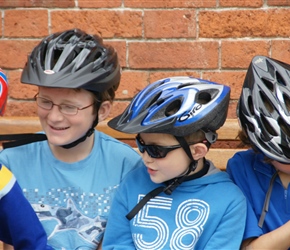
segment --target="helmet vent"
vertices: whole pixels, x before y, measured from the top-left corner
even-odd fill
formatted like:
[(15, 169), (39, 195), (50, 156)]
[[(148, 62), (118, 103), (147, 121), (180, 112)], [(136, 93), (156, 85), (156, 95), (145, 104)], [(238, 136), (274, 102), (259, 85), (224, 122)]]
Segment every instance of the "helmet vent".
[(276, 72), (275, 68), (271, 63), (271, 61), (270, 63), (267, 59), (266, 62), (269, 74), (274, 78), (275, 76), (275, 72)]
[(253, 117), (255, 115), (254, 111), (253, 102), (251, 96), (249, 96), (248, 99), (248, 107), (251, 114)]
[(187, 82), (189, 83), (184, 83), (179, 85), (177, 88), (178, 89), (184, 88), (188, 86), (191, 86), (197, 83), (195, 82)]
[(289, 148), (284, 146), (280, 144), (280, 148), (281, 148), (284, 154), (288, 159), (289, 161), (290, 157), (290, 152)]
[(290, 137), (290, 130), (289, 125), (285, 123), (283, 119), (279, 118), (278, 121), (278, 123), (282, 131), (289, 137)]
[(287, 85), (284, 80), (283, 77), (278, 73), (280, 72), (276, 72), (276, 78), (278, 83), (284, 86), (288, 86)]
[(288, 95), (284, 94), (283, 95), (284, 102), (289, 116), (290, 106), (290, 99)]
[(207, 92), (202, 92), (202, 91), (198, 94), (196, 102), (200, 104), (205, 104), (209, 103), (212, 99), (210, 94)]
[(273, 83), (267, 79), (263, 78), (261, 78), (261, 79), (266, 87), (272, 92), (273, 92), (274, 88)]
[(249, 131), (253, 133), (255, 133), (255, 126), (250, 122), (249, 121), (246, 125)]
[(256, 136), (255, 137), (258, 143), (257, 144), (261, 146), (259, 147), (261, 147), (265, 150), (269, 152), (272, 152), (272, 149), (270, 148), (269, 147), (265, 142), (265, 139), (264, 141), (262, 137), (262, 139)]
[(269, 134), (273, 136), (278, 136), (277, 132), (275, 130), (263, 115), (261, 117), (262, 124), (263, 122), (264, 127)]
[(181, 106), (181, 102), (180, 100), (176, 100), (174, 101), (168, 105), (165, 111), (165, 114), (167, 117), (175, 114), (176, 113), (177, 113)]
[(58, 49), (54, 50), (53, 56), (53, 60), (51, 60), (51, 68), (49, 69), (53, 69), (56, 64), (58, 61), (58, 60), (60, 57), (63, 51)]
[(158, 93), (158, 94), (154, 96), (154, 97), (148, 105), (148, 107), (152, 107), (151, 106), (156, 103), (158, 105), (164, 102), (164, 99), (159, 99), (159, 98), (161, 94), (161, 92)]
[(271, 102), (270, 101), (263, 92), (259, 92), (263, 103), (264, 103), (264, 105), (270, 114), (271, 113), (274, 111), (274, 108)]

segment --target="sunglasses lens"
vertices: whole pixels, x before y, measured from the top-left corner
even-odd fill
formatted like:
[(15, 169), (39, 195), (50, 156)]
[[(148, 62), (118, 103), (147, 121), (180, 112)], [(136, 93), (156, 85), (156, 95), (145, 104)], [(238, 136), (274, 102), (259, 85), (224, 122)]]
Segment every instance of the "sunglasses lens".
[(144, 153), (145, 151), (145, 145), (142, 144), (138, 138), (136, 138), (136, 143), (138, 148), (141, 153)]
[(146, 151), (148, 155), (152, 158), (162, 158), (166, 157), (167, 153), (177, 148), (179, 148), (179, 146), (166, 147), (155, 145), (144, 145), (140, 139), (141, 139), (138, 135), (136, 138), (136, 143), (140, 152), (143, 153)]
[(163, 148), (158, 146), (152, 145), (149, 146), (148, 145), (146, 149), (147, 153), (151, 156), (149, 157), (156, 158), (163, 158), (165, 157), (167, 152), (166, 153), (166, 149)]

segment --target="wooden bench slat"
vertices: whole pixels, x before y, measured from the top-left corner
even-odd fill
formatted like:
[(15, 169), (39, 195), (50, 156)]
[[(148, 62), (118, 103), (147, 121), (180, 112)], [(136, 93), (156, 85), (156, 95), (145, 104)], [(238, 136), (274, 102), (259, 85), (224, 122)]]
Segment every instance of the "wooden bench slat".
[[(41, 130), (41, 126), (38, 117), (2, 117), (0, 120), (0, 134), (24, 133), (33, 133), (37, 132)], [(239, 129), (239, 125), (236, 119), (227, 119), (225, 125), (218, 130), (219, 137), (218, 135), (218, 140), (238, 140), (237, 137)], [(108, 134), (115, 138), (122, 140), (130, 139), (134, 139), (135, 135), (131, 134), (121, 133), (107, 126), (108, 119), (99, 123), (97, 127), (98, 130)]]
[(236, 153), (243, 150), (247, 150), (245, 149), (229, 149), (211, 148), (207, 154), (206, 157), (206, 159), (211, 160), (214, 164), (215, 166), (224, 171), (226, 170), (227, 161)]

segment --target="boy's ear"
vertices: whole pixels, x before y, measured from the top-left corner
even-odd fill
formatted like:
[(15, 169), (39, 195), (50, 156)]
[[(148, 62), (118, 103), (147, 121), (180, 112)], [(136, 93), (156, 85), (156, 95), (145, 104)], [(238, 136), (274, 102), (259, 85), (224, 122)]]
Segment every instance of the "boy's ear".
[(112, 107), (112, 105), (110, 101), (105, 101), (101, 103), (98, 113), (98, 118), (99, 122), (100, 122), (106, 119), (108, 116)]
[(208, 150), (207, 146), (203, 143), (196, 143), (198, 144), (194, 144), (190, 146), (191, 152), (194, 159), (194, 160), (198, 160), (202, 158), (207, 154)]

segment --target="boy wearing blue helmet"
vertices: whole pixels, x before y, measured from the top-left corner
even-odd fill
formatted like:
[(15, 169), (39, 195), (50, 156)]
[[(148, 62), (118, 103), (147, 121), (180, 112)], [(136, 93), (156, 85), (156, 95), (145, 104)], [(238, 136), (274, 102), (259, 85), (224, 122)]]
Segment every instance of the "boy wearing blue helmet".
[[(31, 206), (24, 196), (13, 174), (4, 166), (0, 163), (0, 241), (13, 245), (14, 249), (19, 250), (26, 250), (37, 249), (41, 250), (48, 249), (53, 249), (47, 245), (47, 236), (40, 222)], [(4, 114), (8, 92), (7, 79), (3, 71), (0, 68), (0, 116)]]
[(137, 133), (136, 141), (143, 158), (144, 166), (133, 171), (124, 179), (117, 192), (111, 208), (102, 249), (228, 249), (239, 249), (244, 230), (246, 214), (246, 201), (240, 190), (232, 182), (227, 173), (221, 171), (205, 158), (210, 146), (217, 138), (216, 130), (222, 126), (226, 118), (230, 94), (229, 87), (204, 80), (188, 77), (175, 77), (160, 80), (148, 86), (139, 93), (123, 113), (109, 122), (109, 126), (117, 130), (128, 133)]

